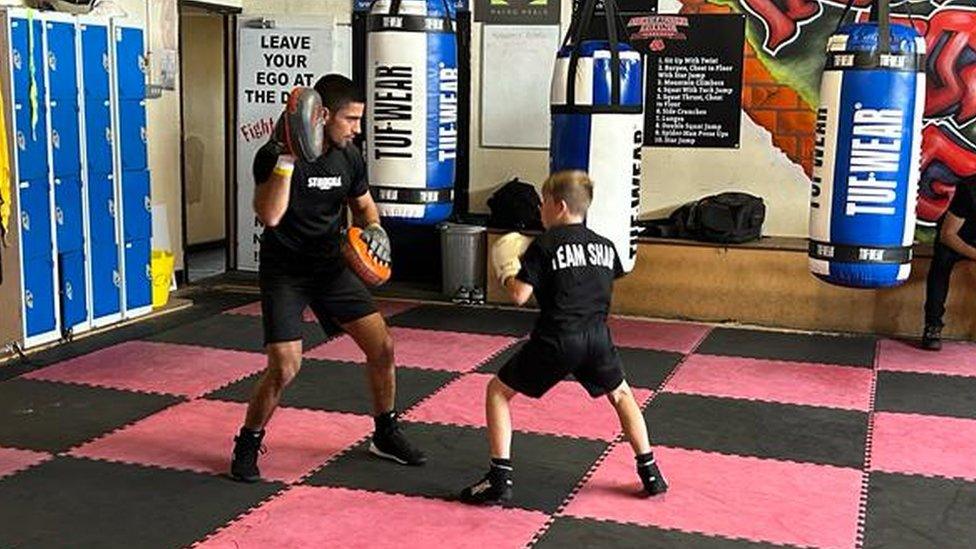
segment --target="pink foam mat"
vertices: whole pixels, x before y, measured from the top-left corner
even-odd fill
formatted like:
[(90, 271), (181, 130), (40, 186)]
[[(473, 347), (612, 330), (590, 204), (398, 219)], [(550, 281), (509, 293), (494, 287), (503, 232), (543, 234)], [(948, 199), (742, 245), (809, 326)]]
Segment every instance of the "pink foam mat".
[(613, 520), (727, 537), (745, 538), (750, 540), (828, 548), (854, 548), (856, 543), (861, 470), (797, 463), (669, 448), (655, 448), (655, 455), (670, 486), (668, 493), (649, 498), (637, 495), (639, 484), (635, 474), (632, 450), (620, 444), (609, 455), (563, 512), (571, 516)]
[[(518, 394), (512, 401), (512, 415), (513, 427), (520, 431), (612, 441), (621, 430), (618, 418), (609, 402), (603, 398), (593, 399), (575, 382), (561, 382), (541, 399), (532, 399)], [(492, 375), (475, 373), (466, 375), (452, 383), (416, 408), (407, 416), (413, 421), (472, 426), (485, 426), (485, 392)], [(633, 389), (638, 402), (643, 402), (653, 394), (645, 389)]]
[(0, 478), (23, 470), (43, 462), (53, 457), (46, 453), (20, 449), (0, 447)]
[(608, 322), (615, 344), (619, 346), (686, 353), (693, 351), (711, 328), (705, 325), (679, 322), (665, 322), (633, 319), (618, 317), (611, 317)]
[(548, 519), (545, 514), (526, 510), (468, 506), (453, 502), (345, 489), (297, 486), (253, 511), (219, 532), (200, 546), (210, 548), (250, 548), (261, 549), (269, 547), (310, 548), (329, 547), (360, 548), (444, 547), (459, 548), (523, 548)]
[(885, 339), (880, 342), (878, 361), (878, 367), (882, 370), (965, 376), (976, 376), (976, 344), (965, 342), (944, 342), (942, 351), (937, 352), (927, 351), (918, 348), (917, 343), (897, 340)]
[[(197, 400), (172, 407), (114, 433), (84, 445), (70, 453), (77, 456), (195, 471), (203, 473), (223, 474), (228, 471), (234, 438), (243, 422), (246, 405), (237, 403)], [(264, 443), (268, 451), (258, 457), (263, 479), (294, 482), (324, 463), (330, 457), (353, 444), (372, 430), (372, 420), (367, 416), (286, 408), (278, 408), (267, 428)]]
[(745, 358), (703, 355), (692, 355), (687, 358), (666, 386), (664, 391), (756, 400), (867, 411), (870, 405), (872, 371), (864, 368), (777, 361)]
[[(397, 365), (445, 371), (464, 372), (472, 370), (491, 357), (514, 343), (516, 339), (511, 337), (394, 327), (390, 329), (393, 338)], [(304, 354), (309, 358), (358, 362), (365, 362), (365, 356), (350, 336), (343, 336), (317, 346)]]
[(179, 395), (195, 398), (262, 370), (267, 360), (262, 354), (175, 344), (138, 341), (129, 341), (26, 374), (23, 378), (92, 385), (118, 389)]
[(957, 477), (976, 481), (976, 420), (897, 413), (879, 412), (875, 416), (872, 444), (871, 466), (873, 470), (931, 476)]

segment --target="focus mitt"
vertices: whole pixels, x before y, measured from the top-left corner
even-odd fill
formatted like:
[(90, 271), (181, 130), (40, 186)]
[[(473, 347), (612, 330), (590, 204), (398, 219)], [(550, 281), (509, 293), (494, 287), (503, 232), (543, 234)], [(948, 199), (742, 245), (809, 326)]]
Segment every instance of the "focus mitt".
[(324, 109), (320, 95), (313, 88), (297, 87), (290, 92), (289, 97), (285, 110), (278, 119), (271, 139), (277, 143), (282, 154), (288, 154), (312, 163), (324, 153)]
[(341, 240), (341, 245), (343, 256), (349, 267), (369, 286), (378, 286), (388, 281), (392, 273), (391, 265), (389, 240), (385, 232), (379, 224), (373, 224), (366, 228), (352, 227), (345, 231)]

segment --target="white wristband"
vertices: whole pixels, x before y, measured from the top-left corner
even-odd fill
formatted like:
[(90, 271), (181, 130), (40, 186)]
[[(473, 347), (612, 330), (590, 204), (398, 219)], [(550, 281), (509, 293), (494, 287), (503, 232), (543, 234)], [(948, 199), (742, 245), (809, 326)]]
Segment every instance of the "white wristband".
[(286, 177), (291, 176), (294, 170), (295, 161), (293, 157), (286, 155), (280, 155), (274, 168), (273, 173)]

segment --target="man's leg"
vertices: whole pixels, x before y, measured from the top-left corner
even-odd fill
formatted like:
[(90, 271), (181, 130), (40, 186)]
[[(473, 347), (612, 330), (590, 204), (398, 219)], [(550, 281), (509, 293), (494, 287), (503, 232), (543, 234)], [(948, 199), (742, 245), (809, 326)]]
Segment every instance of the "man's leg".
[(261, 477), (257, 463), (265, 428), (280, 400), (283, 390), (294, 378), (300, 369), (302, 356), (301, 316), (307, 302), (300, 277), (262, 272), (260, 276), (263, 325), (267, 367), (253, 390), (245, 418), (244, 424), (235, 440), (231, 469), (232, 478), (247, 482), (255, 482)]
[(254, 431), (262, 431), (270, 419), (280, 400), (283, 391), (297, 375), (300, 369), (302, 357), (302, 340), (274, 343), (266, 345), (268, 365), (258, 383), (255, 387), (248, 407), (244, 426), (248, 429)]
[(951, 273), (956, 263), (960, 260), (961, 256), (937, 240), (934, 246), (934, 252), (926, 282), (925, 319), (925, 329), (923, 335), (922, 344), (925, 349), (937, 350), (941, 348), (941, 332), (945, 310), (945, 303), (948, 295)]
[(357, 320), (342, 323), (341, 327), (354, 340), (364, 353), (367, 361), (366, 370), (368, 383), (371, 393), (375, 425), (375, 431), (370, 444), (370, 451), (375, 455), (407, 465), (423, 465), (426, 461), (426, 456), (408, 442), (398, 424), (397, 413), (395, 409), (396, 385), (396, 378), (394, 354), (394, 345), (384, 320), (379, 313), (372, 313)]

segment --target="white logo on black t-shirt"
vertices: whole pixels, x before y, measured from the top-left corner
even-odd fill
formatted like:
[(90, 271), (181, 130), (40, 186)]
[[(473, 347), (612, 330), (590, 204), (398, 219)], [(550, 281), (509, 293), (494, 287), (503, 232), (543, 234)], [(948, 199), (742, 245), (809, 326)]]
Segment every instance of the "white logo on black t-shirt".
[(577, 243), (568, 243), (558, 246), (552, 260), (552, 267), (553, 271), (574, 267), (601, 266), (613, 270), (614, 268), (615, 251), (612, 246), (592, 242), (587, 244)]
[(329, 190), (329, 189), (341, 187), (342, 183), (342, 179), (341, 176), (333, 176), (329, 177), (308, 177), (308, 187), (323, 190)]

